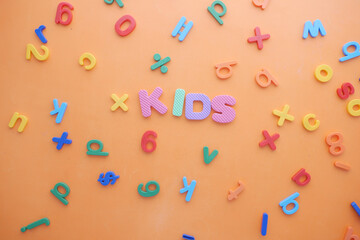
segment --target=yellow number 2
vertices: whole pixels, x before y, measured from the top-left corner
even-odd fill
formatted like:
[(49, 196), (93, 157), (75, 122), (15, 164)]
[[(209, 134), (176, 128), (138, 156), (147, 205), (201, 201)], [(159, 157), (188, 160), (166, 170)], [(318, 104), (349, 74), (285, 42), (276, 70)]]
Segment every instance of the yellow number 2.
[(44, 54), (43, 55), (39, 54), (39, 53), (36, 49), (33, 44), (27, 44), (26, 53), (26, 59), (29, 60), (31, 59), (31, 52), (37, 60), (42, 61), (46, 61), (49, 56), (49, 50), (46, 46), (42, 45), (41, 48), (44, 52)]

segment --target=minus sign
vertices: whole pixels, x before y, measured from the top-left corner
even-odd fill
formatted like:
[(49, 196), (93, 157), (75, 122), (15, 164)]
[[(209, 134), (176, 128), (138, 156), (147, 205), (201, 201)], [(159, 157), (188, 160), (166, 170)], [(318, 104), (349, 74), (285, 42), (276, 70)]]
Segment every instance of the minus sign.
[(360, 216), (360, 209), (356, 203), (354, 202), (352, 202), (351, 205), (359, 216)]
[(335, 161), (334, 164), (334, 166), (343, 170), (348, 171), (351, 169), (351, 168), (352, 167), (347, 164), (340, 161)]
[(196, 239), (192, 236), (185, 234), (183, 234), (183, 239), (191, 240), (195, 240)]
[(263, 213), (262, 224), (261, 228), (261, 232), (262, 236), (266, 236), (267, 232), (268, 219), (268, 215), (267, 213)]

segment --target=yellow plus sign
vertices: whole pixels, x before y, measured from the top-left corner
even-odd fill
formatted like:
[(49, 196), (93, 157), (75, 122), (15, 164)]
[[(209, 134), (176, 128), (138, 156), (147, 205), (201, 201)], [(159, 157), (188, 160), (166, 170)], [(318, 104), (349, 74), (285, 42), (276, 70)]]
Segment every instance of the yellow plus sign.
[(116, 109), (120, 107), (124, 112), (128, 111), (128, 107), (127, 106), (124, 102), (127, 100), (128, 96), (128, 94), (125, 94), (119, 98), (116, 94), (112, 94), (111, 97), (115, 102), (111, 107), (111, 111), (115, 111)]
[(283, 126), (285, 120), (291, 121), (291, 122), (295, 119), (294, 116), (293, 116), (289, 114), (288, 113), (290, 107), (289, 105), (285, 105), (283, 108), (283, 110), (281, 111), (275, 109), (274, 111), (273, 109), (273, 114), (279, 117), (279, 119), (277, 125), (279, 126)]

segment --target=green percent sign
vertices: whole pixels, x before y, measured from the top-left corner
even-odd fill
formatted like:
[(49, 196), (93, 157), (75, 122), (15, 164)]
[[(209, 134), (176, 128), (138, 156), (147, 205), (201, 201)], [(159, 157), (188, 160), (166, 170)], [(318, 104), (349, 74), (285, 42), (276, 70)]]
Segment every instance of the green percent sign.
[[(104, 152), (102, 151), (103, 149), (103, 143), (99, 140), (90, 140), (87, 144), (87, 154), (90, 155), (104, 156), (108, 156), (109, 154), (108, 152)], [(93, 144), (98, 144), (100, 148), (95, 150), (91, 148), (92, 143)]]
[[(120, 7), (122, 8), (124, 5), (122, 1), (123, 0), (116, 0), (116, 2), (119, 6)], [(111, 4), (115, 1), (113, 0), (104, 0), (104, 2), (110, 5)]]
[[(155, 181), (149, 181), (145, 186), (145, 191), (142, 190), (142, 188), (144, 184), (139, 184), (138, 188), (138, 192), (141, 196), (146, 197), (152, 197), (158, 194), (160, 190), (160, 185)], [(150, 190), (149, 187), (150, 185), (154, 185), (157, 187), (153, 190)]]

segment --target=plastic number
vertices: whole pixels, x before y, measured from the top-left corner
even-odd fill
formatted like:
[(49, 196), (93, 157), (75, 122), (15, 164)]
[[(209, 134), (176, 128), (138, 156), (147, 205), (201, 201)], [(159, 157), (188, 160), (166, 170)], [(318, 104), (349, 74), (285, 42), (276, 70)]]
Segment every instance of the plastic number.
[[(338, 132), (335, 132), (328, 135), (325, 140), (326, 142), (329, 146), (329, 151), (332, 155), (337, 156), (343, 153), (345, 149), (345, 147), (346, 146), (342, 145), (343, 141), (343, 136), (342, 134)], [(337, 137), (337, 139), (336, 141), (332, 141), (333, 136), (334, 137)]]
[[(150, 153), (154, 151), (156, 148), (156, 141), (153, 139), (149, 138), (149, 136), (153, 136), (155, 139), (157, 136), (157, 134), (153, 131), (149, 131), (145, 132), (142, 138), (141, 142), (141, 146), (144, 152)], [(147, 148), (147, 144), (150, 142), (152, 144), (152, 148), (150, 149)]]
[[(160, 190), (160, 185), (155, 181), (149, 181), (145, 186), (145, 191), (142, 190), (143, 185), (142, 183), (138, 185), (138, 192), (141, 196), (146, 197), (152, 197), (158, 194)], [(151, 185), (155, 185), (155, 190), (150, 190), (149, 187)]]
[[(115, 30), (117, 33), (119, 35), (123, 37), (128, 35), (134, 30), (136, 26), (136, 22), (134, 18), (132, 16), (128, 15), (125, 15), (119, 19), (116, 23), (115, 26)], [(124, 22), (129, 22), (130, 24), (127, 28), (126, 30), (121, 30), (121, 27)]]
[(45, 61), (49, 56), (49, 50), (46, 46), (42, 45), (41, 48), (42, 49), (44, 50), (44, 54), (42, 55), (37, 51), (33, 44), (27, 44), (26, 55), (26, 59), (29, 60), (31, 59), (31, 54), (33, 54), (36, 59), (40, 61)]

